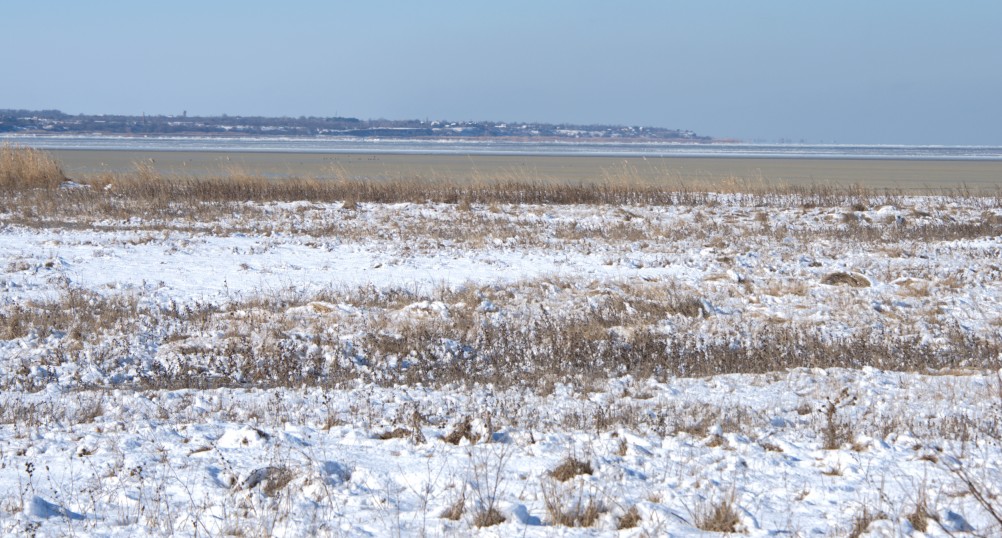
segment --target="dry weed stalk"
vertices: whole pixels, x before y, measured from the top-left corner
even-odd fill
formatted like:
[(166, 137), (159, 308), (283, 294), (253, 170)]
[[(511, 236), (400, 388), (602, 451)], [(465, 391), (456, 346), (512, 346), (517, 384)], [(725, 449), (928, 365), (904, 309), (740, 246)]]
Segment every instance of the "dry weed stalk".
[(862, 512), (857, 515), (847, 536), (850, 538), (858, 538), (867, 532), (871, 524), (875, 521), (887, 518), (886, 514), (878, 511), (876, 512), (871, 512), (868, 508), (864, 506)]
[(469, 451), (471, 483), (471, 489), (476, 506), (476, 510), (473, 516), (473, 524), (477, 527), (488, 527), (503, 523), (506, 519), (499, 509), (499, 504), (502, 494), (502, 489), (507, 465), (513, 453), (513, 448), (505, 443), (493, 444), (482, 445)]
[(957, 460), (955, 464), (950, 466), (949, 469), (960, 482), (969, 494), (974, 498), (977, 503), (995, 521), (998, 530), (1002, 530), (1002, 504), (999, 500), (1002, 496), (1002, 492), (998, 491), (997, 485), (993, 485), (978, 479), (971, 475), (970, 471), (962, 464)]
[(854, 437), (854, 432), (850, 423), (838, 418), (837, 413), (837, 404), (839, 400), (833, 401), (829, 401), (825, 407), (825, 423), (821, 433), (823, 438), (822, 445), (825, 450), (837, 450), (847, 443), (851, 442)]

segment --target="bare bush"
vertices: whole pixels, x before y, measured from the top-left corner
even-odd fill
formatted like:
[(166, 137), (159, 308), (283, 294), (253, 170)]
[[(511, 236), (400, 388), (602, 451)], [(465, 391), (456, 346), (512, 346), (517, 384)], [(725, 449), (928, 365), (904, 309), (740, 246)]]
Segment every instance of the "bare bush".
[(471, 489), (476, 507), (473, 517), (473, 524), (477, 527), (487, 527), (503, 523), (506, 519), (499, 509), (499, 503), (501, 499), (503, 483), (507, 465), (512, 455), (512, 448), (505, 444), (487, 444), (469, 452), (470, 463)]
[(841, 419), (837, 415), (837, 409), (836, 402), (829, 401), (824, 409), (825, 421), (822, 430), (822, 435), (823, 439), (822, 444), (823, 448), (827, 450), (835, 450), (840, 448), (853, 440), (854, 434), (850, 423)]

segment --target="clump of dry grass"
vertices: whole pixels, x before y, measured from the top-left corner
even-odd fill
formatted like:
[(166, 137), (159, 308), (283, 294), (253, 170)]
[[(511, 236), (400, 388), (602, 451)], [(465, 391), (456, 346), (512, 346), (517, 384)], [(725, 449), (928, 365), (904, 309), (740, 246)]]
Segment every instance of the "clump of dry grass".
[(547, 478), (542, 479), (541, 484), (545, 507), (551, 521), (555, 524), (570, 527), (592, 527), (605, 509), (594, 492), (586, 492), (585, 486), (581, 482), (569, 483), (574, 477), (593, 474), (592, 464), (572, 456), (568, 456), (547, 474)]
[(506, 444), (486, 445), (492, 448), (469, 452), (471, 463), (470, 471), (471, 479), (471, 491), (477, 508), (473, 515), (473, 525), (479, 528), (497, 525), (506, 521), (506, 517), (500, 512), (499, 507), (506, 467), (513, 453), (512, 448)]
[(935, 516), (929, 512), (926, 499), (924, 494), (921, 494), (912, 512), (907, 515), (906, 518), (914, 530), (925, 533), (928, 529), (928, 519), (934, 519)]
[(480, 528), (498, 525), (505, 522), (506, 520), (505, 516), (498, 510), (494, 507), (477, 512), (474, 516), (472, 522), (475, 527)]
[(590, 462), (580, 460), (571, 456), (567, 456), (559, 465), (549, 472), (549, 475), (558, 481), (565, 482), (576, 476), (583, 475), (590, 475), (594, 472)]
[(542, 491), (545, 508), (550, 520), (553, 524), (569, 527), (592, 527), (606, 510), (594, 491), (587, 491), (583, 485), (579, 484), (567, 487), (553, 481), (545, 480), (542, 483)]
[(392, 430), (385, 431), (380, 433), (376, 435), (376, 438), (380, 440), (385, 440), (407, 438), (411, 436), (412, 432), (405, 428), (399, 427)]
[(629, 508), (617, 521), (617, 529), (620, 530), (634, 528), (638, 526), (641, 520), (641, 517), (639, 511), (635, 505)]
[(731, 533), (739, 532), (737, 527), (740, 523), (740, 515), (735, 504), (734, 494), (715, 501), (708, 501), (698, 504), (693, 514), (693, 524), (699, 529), (710, 532)]
[(888, 518), (883, 512), (871, 512), (867, 507), (863, 507), (862, 512), (854, 519), (852, 528), (850, 530), (847, 536), (850, 538), (858, 538), (866, 533), (872, 523), (878, 520)]
[(827, 285), (846, 285), (851, 287), (860, 288), (870, 287), (871, 283), (865, 276), (856, 273), (838, 272), (834, 272), (826, 275), (822, 278), (821, 283)]
[(442, 439), (447, 443), (457, 445), (464, 439), (466, 439), (472, 444), (476, 443), (479, 440), (479, 436), (472, 431), (472, 419), (468, 416), (456, 424), (452, 431)]
[(284, 466), (267, 466), (252, 471), (246, 478), (241, 486), (244, 489), (251, 489), (259, 487), (262, 492), (269, 497), (273, 497), (279, 494), (296, 476), (292, 470)]
[(15, 146), (5, 143), (0, 148), (0, 188), (8, 190), (37, 189), (57, 189), (66, 179), (58, 162), (47, 153), (43, 151), (27, 147)]
[(440, 515), (444, 519), (454, 521), (458, 521), (462, 516), (466, 508), (466, 504), (465, 487), (457, 499), (453, 503), (446, 507)]

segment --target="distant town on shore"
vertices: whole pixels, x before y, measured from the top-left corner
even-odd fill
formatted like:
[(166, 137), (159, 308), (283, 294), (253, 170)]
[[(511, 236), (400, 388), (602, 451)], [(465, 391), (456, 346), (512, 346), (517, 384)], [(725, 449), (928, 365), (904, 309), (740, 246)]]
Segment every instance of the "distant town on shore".
[(189, 116), (186, 111), (178, 115), (70, 115), (57, 110), (26, 110), (0, 109), (0, 134), (35, 134), (206, 136), (316, 136), (406, 138), (500, 138), (523, 139), (581, 139), (650, 140), (700, 143), (711, 142), (712, 138), (698, 135), (692, 131), (657, 127), (610, 125), (589, 125), (480, 121), (460, 121), (361, 119), (346, 117), (307, 117), (215, 116)]

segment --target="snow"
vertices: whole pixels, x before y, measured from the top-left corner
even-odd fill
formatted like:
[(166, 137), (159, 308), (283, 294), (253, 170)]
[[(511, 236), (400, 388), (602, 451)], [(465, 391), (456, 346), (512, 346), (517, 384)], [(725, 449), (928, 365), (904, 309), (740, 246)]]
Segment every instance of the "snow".
[[(656, 313), (655, 332), (743, 350), (788, 328), (829, 341), (858, 337), (874, 344), (917, 338), (933, 357), (980, 337), (990, 352), (1002, 338), (1002, 237), (980, 234), (935, 234), (944, 227), (1001, 218), (1001, 209), (981, 199), (904, 198), (868, 209), (808, 208), (782, 201), (762, 206), (722, 194), (705, 206), (632, 207), (511, 205), (466, 211), (438, 204), (360, 204), (357, 210), (312, 203), (246, 204), (213, 221), (134, 219), (40, 225), (5, 218), (0, 229), (0, 314), (60, 303), (80, 291), (83, 303), (99, 313), (99, 299), (134, 298), (139, 318), (114, 324), (14, 331), (0, 342), (0, 533), (7, 535), (207, 535), (346, 536), (429, 535), (699, 536), (698, 514), (729, 499), (737, 511), (739, 531), (749, 536), (846, 536), (864, 512), (877, 518), (868, 526), (869, 536), (995, 534), (1002, 529), (971, 491), (981, 487), (997, 510), (1002, 471), (1002, 357), (972, 355), (923, 368), (876, 368), (867, 356), (854, 368), (783, 367), (774, 371), (694, 377), (617, 375), (591, 380), (568, 375), (536, 386), (428, 381), (380, 383), (375, 372), (420, 361), (411, 353), (363, 356), (370, 335), (394, 341), (463, 319), (536, 321), (597, 312), (621, 299), (623, 323), (609, 325), (610, 342), (634, 342), (645, 307), (640, 292), (697, 296), (699, 313)], [(215, 371), (227, 346), (243, 337), (253, 346), (296, 344), (304, 355), (362, 373), (334, 383), (254, 383), (248, 370), (204, 387), (143, 384), (158, 372)], [(546, 505), (554, 500), (596, 502), (600, 515), (590, 528), (557, 526)], [(549, 473), (568, 457), (588, 462), (594, 470), (560, 483)], [(181, 332), (171, 311), (207, 312), (204, 328)], [(834, 271), (863, 275), (869, 287), (821, 284)], [(499, 526), (476, 528), (475, 514), (492, 505), (506, 518)], [(464, 341), (442, 341), (443, 357), (463, 357)], [(922, 503), (930, 516), (923, 534), (910, 517)], [(619, 520), (632, 508), (640, 515), (636, 528), (618, 530)], [(470, 433), (454, 444), (445, 441), (468, 420)], [(455, 521), (442, 516), (462, 500), (464, 510)], [(331, 339), (354, 352), (333, 353)]]

